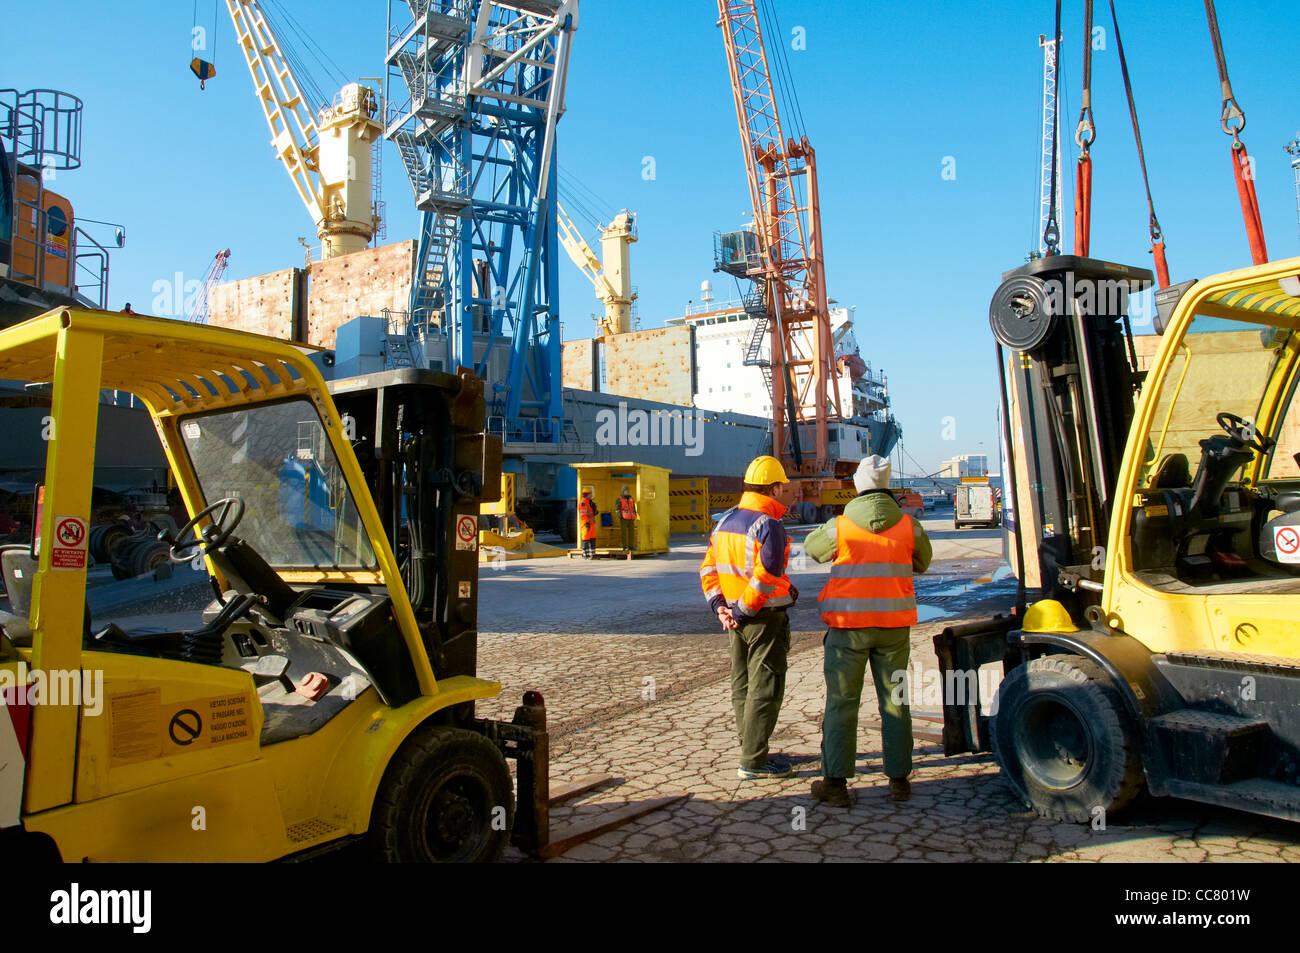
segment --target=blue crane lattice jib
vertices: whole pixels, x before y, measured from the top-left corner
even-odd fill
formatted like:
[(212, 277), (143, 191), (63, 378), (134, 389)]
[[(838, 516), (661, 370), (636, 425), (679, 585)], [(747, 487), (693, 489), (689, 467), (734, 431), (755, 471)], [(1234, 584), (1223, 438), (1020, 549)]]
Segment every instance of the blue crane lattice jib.
[[(547, 443), (559, 440), (563, 428), (555, 189), (555, 124), (562, 113), (570, 46), (577, 23), (577, 0), (527, 0), (506, 6), (485, 0), (389, 0), (385, 135), (397, 145), (422, 216), (408, 319), (389, 352), (392, 363), (442, 358), (446, 367), (471, 367), (489, 383), (491, 426), (510, 440)], [(445, 355), (428, 353), (425, 345), (445, 341)]]

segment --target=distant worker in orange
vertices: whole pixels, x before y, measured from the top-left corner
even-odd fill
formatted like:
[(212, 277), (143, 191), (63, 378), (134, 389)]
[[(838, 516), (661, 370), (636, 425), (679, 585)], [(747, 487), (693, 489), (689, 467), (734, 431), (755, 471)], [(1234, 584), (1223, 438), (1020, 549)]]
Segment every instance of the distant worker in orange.
[(620, 520), (622, 549), (629, 554), (635, 549), (635, 526), (638, 514), (635, 501), (632, 497), (628, 486), (624, 485), (621, 490), (621, 494), (617, 502), (617, 510)]
[(578, 505), (579, 526), (583, 557), (589, 559), (594, 557), (596, 528), (599, 511), (593, 498), (593, 488), (589, 486), (582, 489), (582, 496)]
[(121, 312), (122, 313), (130, 315), (134, 315), (135, 313), (132, 308), (130, 302), (127, 302)]

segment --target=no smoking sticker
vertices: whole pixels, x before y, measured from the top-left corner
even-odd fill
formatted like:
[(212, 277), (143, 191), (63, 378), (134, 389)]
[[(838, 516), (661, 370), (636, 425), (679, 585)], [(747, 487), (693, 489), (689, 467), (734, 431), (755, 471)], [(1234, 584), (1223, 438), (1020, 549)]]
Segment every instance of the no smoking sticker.
[(1300, 527), (1288, 526), (1281, 526), (1274, 529), (1275, 539), (1274, 537), (1275, 549), (1279, 562), (1296, 564), (1300, 564)]
[(62, 517), (56, 517), (53, 544), (51, 550), (51, 567), (55, 569), (84, 570), (87, 564), (87, 550), (88, 538), (86, 522), (78, 517)]
[(477, 519), (471, 515), (463, 515), (458, 518), (456, 538), (456, 549), (461, 550), (475, 550), (477, 546)]

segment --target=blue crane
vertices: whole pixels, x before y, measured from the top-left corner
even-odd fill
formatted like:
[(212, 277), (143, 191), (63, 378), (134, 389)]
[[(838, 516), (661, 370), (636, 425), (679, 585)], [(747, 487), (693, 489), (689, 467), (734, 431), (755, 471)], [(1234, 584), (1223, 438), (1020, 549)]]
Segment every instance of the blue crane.
[(572, 37), (578, 22), (578, 0), (516, 0), (508, 5), (484, 0), (389, 0), (384, 135), (397, 146), (413, 190), (421, 224), (409, 310), (402, 322), (390, 327), (389, 364), (471, 368), (488, 382), (489, 428), (516, 443), (555, 443), (563, 433), (560, 317), (558, 313), (555, 128), (562, 111)]

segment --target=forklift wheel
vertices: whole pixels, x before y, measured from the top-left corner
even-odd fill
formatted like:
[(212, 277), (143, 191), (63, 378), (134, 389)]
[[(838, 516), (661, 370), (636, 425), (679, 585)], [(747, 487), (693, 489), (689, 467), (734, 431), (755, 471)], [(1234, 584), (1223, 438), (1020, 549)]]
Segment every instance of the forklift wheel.
[(406, 741), (388, 766), (372, 812), (370, 839), (376, 858), (387, 862), (492, 862), (500, 859), (510, 838), (514, 809), (514, 793), (506, 761), (492, 742), (476, 732), (448, 727), (432, 727), (418, 732)]
[(996, 760), (1021, 799), (1041, 816), (1083, 822), (1093, 821), (1099, 807), (1106, 813), (1120, 809), (1139, 793), (1144, 785), (1141, 760), (1119, 699), (1095, 663), (1075, 655), (1050, 655), (1032, 660), (1010, 672), (1000, 686), (990, 724), (990, 735)]

